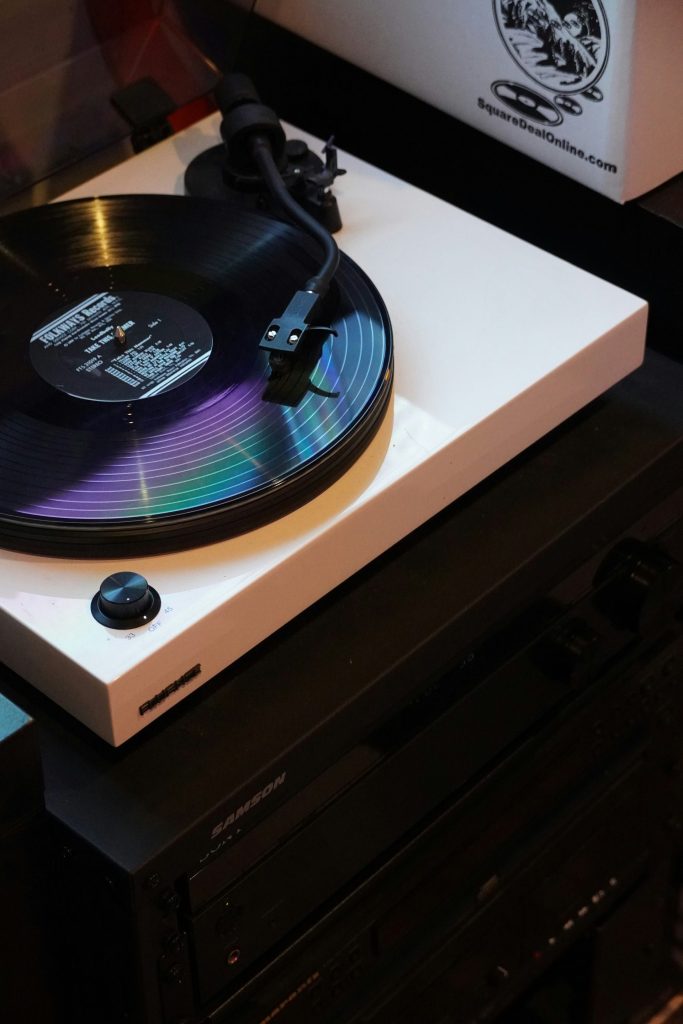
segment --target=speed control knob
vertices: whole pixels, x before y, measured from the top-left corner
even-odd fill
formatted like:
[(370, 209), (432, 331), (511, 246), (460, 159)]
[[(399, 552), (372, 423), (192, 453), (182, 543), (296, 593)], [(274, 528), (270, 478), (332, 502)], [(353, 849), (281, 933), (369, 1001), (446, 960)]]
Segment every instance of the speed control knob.
[(101, 584), (91, 603), (91, 610), (94, 617), (99, 623), (114, 629), (128, 629), (143, 625), (151, 621), (159, 612), (161, 601), (159, 594), (149, 585), (144, 577), (135, 572), (121, 571), (108, 576)]

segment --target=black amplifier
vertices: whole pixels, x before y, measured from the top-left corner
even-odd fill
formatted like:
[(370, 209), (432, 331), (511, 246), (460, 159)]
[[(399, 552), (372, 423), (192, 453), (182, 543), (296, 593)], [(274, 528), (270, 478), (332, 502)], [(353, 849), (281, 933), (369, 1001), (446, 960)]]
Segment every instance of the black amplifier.
[(69, 1020), (137, 1024), (419, 1024), (461, 1024), (493, 1018), (536, 982), (582, 960), (601, 964), (582, 989), (581, 1024), (623, 1024), (665, 995), (669, 981), (669, 943), (680, 846), (683, 697), (683, 368), (652, 355), (641, 370), (335, 591), (121, 750), (110, 749), (36, 695), (32, 709), (41, 727), (47, 801), (61, 866), (58, 945), (63, 951)]

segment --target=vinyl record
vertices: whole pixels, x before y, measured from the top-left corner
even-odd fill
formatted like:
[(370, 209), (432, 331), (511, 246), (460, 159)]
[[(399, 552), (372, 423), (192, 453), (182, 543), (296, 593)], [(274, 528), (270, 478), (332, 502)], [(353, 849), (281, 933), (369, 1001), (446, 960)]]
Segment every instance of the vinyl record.
[(374, 435), (391, 396), (393, 361), (390, 321), (379, 293), (359, 267), (344, 255), (326, 301), (325, 320), (333, 331), (314, 331), (302, 357), (276, 376), (258, 343), (271, 320), (277, 318), (319, 265), (318, 246), (295, 228), (209, 200), (161, 196), (121, 196), (56, 204), (12, 215), (0, 221), (0, 343), (4, 357), (0, 422), (0, 546), (82, 557), (184, 548), (254, 528), (310, 499), (347, 468)]
[(561, 110), (574, 116), (581, 116), (583, 109), (578, 101), (571, 96), (562, 94), (559, 94), (554, 97), (554, 102)]
[(542, 124), (549, 126), (559, 125), (563, 120), (561, 113), (549, 100), (530, 89), (517, 83), (509, 81), (495, 81), (491, 87), (494, 95), (511, 109)]

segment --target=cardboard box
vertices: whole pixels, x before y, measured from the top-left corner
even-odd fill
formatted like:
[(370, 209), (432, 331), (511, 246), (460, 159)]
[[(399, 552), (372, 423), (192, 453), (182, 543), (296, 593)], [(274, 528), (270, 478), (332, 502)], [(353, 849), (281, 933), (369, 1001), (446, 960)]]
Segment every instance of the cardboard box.
[(619, 201), (635, 198), (683, 171), (683, 0), (426, 0), (295, 0), (258, 0), (257, 12), (580, 182)]

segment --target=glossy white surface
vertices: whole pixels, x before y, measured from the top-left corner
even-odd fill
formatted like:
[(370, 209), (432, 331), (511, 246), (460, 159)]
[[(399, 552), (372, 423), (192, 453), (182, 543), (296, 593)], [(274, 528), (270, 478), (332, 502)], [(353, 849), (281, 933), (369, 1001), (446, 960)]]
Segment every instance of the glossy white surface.
[[(339, 163), (349, 171), (335, 187), (345, 225), (338, 238), (341, 247), (369, 273), (385, 298), (395, 331), (396, 386), (392, 408), (377, 437), (353, 467), (322, 495), (276, 522), (240, 537), (176, 554), (123, 560), (67, 560), (0, 552), (0, 658), (111, 743), (121, 743), (272, 632), (641, 363), (644, 344), (646, 303), (530, 246), (346, 154)], [(184, 168), (192, 157), (218, 140), (218, 119), (214, 116), (94, 180), (64, 198), (117, 193), (161, 191), (182, 194)], [(162, 612), (151, 625), (126, 632), (107, 629), (93, 620), (89, 604), (102, 579), (119, 568), (139, 571), (162, 595)], [(144, 716), (138, 708), (197, 663), (202, 672)]]

